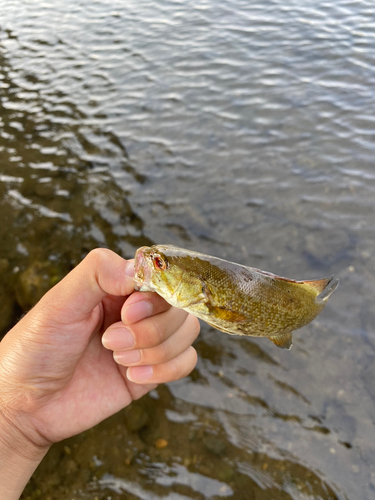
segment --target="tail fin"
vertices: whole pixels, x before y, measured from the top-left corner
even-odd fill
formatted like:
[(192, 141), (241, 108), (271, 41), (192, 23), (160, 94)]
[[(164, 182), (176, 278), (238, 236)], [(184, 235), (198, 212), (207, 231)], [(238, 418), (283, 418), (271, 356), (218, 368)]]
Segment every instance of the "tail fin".
[(334, 275), (327, 279), (326, 285), (320, 292), (316, 299), (318, 303), (325, 303), (331, 295), (336, 289), (338, 287), (339, 281), (338, 279), (334, 279)]
[(319, 294), (327, 287), (332, 280), (334, 276), (329, 276), (331, 277), (315, 280), (304, 280), (303, 283), (308, 285), (312, 288)]

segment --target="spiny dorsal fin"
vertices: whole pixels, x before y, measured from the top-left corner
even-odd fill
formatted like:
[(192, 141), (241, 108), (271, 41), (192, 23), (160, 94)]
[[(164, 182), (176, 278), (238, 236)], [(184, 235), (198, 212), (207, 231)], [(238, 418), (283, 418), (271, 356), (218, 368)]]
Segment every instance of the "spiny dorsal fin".
[(276, 346), (281, 348), (288, 349), (290, 350), (292, 346), (292, 332), (285, 332), (287, 333), (280, 334), (276, 336), (268, 337)]

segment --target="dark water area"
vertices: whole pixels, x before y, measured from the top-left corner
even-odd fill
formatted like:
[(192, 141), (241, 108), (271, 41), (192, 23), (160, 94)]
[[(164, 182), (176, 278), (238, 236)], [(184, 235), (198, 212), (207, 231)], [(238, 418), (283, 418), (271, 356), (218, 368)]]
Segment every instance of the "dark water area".
[(233, 338), (204, 325), (196, 346), (200, 358), (191, 377), (158, 388), (148, 396), (89, 431), (53, 447), (23, 493), (25, 499), (111, 499), (172, 500), (233, 498), (243, 500), (375, 499), (375, 255), (374, 248), (375, 164), (375, 9), (372, 1), (201, 0), (145, 2), (128, 1), (0, 2), (0, 232), (0, 327), (2, 332), (94, 247), (105, 246), (129, 258), (139, 246), (154, 243), (171, 243), (297, 279), (312, 279), (334, 274), (342, 281), (320, 318), (295, 334), (293, 350), (284, 352), (265, 339)]

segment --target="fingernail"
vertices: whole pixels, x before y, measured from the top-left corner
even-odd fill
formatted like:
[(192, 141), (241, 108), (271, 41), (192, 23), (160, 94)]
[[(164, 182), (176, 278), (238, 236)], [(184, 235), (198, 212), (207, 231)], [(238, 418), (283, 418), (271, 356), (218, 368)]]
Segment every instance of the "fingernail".
[(140, 361), (141, 357), (140, 352), (139, 350), (129, 350), (131, 351), (119, 352), (115, 352), (114, 354), (114, 358), (117, 363), (121, 364), (126, 366), (127, 365), (135, 363)]
[(125, 270), (125, 274), (133, 279), (135, 271), (134, 264), (133, 262), (128, 262), (127, 266)]
[(124, 328), (115, 328), (107, 330), (103, 335), (102, 338), (102, 344), (107, 348), (113, 350), (129, 349), (135, 345), (135, 340), (133, 335), (128, 329)]
[(139, 321), (148, 317), (152, 315), (153, 309), (153, 304), (148, 301), (142, 300), (134, 304), (130, 305), (123, 311), (126, 316), (126, 322), (131, 324)]
[(131, 381), (136, 382), (140, 382), (144, 381), (148, 379), (152, 376), (153, 372), (153, 367), (149, 365), (148, 366), (144, 366), (130, 367), (127, 371), (127, 376)]

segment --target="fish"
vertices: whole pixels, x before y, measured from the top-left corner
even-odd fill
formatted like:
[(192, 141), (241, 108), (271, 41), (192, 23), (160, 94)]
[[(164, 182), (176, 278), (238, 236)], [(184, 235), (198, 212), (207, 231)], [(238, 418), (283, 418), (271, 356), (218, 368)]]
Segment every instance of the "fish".
[(266, 337), (278, 347), (288, 349), (292, 347), (292, 332), (310, 323), (323, 309), (327, 301), (340, 282), (332, 276), (325, 278), (300, 281), (283, 277), (264, 271), (193, 251), (170, 245), (141, 246), (136, 252), (134, 264), (135, 268), (134, 281), (136, 290), (156, 292), (174, 307), (180, 308), (196, 316), (215, 328), (228, 334), (261, 337)]

